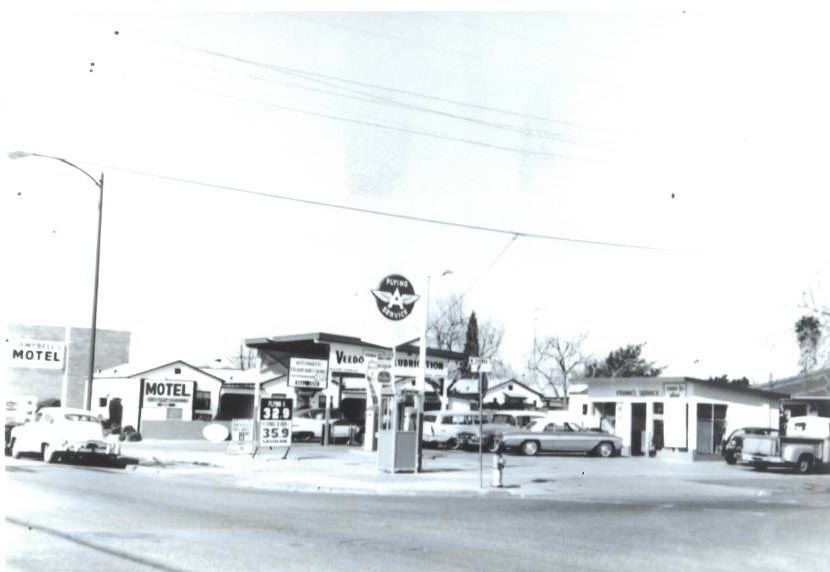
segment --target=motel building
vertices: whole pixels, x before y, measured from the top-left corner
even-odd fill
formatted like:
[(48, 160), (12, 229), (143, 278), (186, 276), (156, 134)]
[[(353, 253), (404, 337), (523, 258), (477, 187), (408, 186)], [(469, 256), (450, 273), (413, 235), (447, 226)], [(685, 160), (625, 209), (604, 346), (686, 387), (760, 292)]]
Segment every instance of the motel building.
[(779, 427), (779, 407), (781, 400), (787, 398), (786, 394), (749, 387), (740, 388), (687, 377), (634, 377), (630, 378), (592, 378), (575, 380), (571, 390), (568, 408), (585, 427), (598, 427), (621, 437), (623, 441), (622, 455), (630, 456), (647, 455), (669, 460), (700, 460), (720, 458), (722, 439), (735, 429), (743, 427)]

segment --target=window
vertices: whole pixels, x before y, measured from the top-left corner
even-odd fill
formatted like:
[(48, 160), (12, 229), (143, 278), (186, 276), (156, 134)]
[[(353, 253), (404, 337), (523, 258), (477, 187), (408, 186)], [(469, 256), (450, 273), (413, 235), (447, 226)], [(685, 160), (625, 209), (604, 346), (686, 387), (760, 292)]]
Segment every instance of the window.
[(107, 404), (107, 399), (106, 397), (103, 397), (99, 398), (99, 406), (101, 407), (105, 407)]
[(181, 374), (181, 368), (175, 368), (174, 371), (175, 374)]
[(197, 390), (195, 393), (194, 406), (196, 410), (210, 410), (211, 406), (211, 395), (210, 391)]
[(167, 408), (166, 415), (166, 420), (179, 420), (183, 419), (183, 410), (177, 407), (171, 407)]
[(434, 415), (424, 415), (423, 420), (428, 423), (434, 423), (436, 420), (436, 416)]
[(662, 402), (654, 402), (653, 405), (653, 413), (656, 414), (663, 414), (664, 410)]
[(66, 414), (65, 417), (66, 420), (73, 421), (86, 422), (97, 423), (98, 419), (90, 415), (78, 414)]
[(588, 404), (583, 404), (582, 407), (582, 413), (583, 415), (587, 415), (588, 413)]

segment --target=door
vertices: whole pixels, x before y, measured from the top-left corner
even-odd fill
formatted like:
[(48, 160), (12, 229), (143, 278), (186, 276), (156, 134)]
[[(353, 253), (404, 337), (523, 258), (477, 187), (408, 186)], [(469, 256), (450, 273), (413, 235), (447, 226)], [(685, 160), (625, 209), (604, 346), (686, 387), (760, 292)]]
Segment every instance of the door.
[(643, 455), (642, 440), (642, 436), (646, 426), (646, 403), (632, 403), (631, 420), (631, 456), (639, 456)]

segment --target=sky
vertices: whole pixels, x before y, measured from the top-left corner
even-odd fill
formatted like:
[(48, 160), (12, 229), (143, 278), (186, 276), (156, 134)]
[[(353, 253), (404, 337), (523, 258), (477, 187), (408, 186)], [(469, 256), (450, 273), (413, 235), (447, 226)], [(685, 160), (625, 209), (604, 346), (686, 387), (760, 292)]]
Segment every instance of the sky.
[[(377, 341), (418, 335), (418, 321), (394, 328), (380, 316), (370, 292), (388, 274), (404, 274), (433, 305), (452, 294), (464, 296), (466, 308), (505, 327), (501, 356), (521, 375), (535, 337), (587, 335), (584, 350), (601, 357), (620, 345), (645, 342), (644, 356), (666, 367), (665, 375), (748, 377), (756, 383), (797, 373), (798, 350), (793, 331), (805, 290), (829, 303), (830, 257), (826, 245), (830, 111), (825, 57), (830, 47), (819, 9), (810, 4), (711, 5), (674, 3), (644, 4), (625, 11), (600, 3), (531, 5), (526, 12), (477, 11), (490, 5), (465, 2), (433, 7), (434, 11), (335, 11), (324, 3), (305, 13), (289, 3), (279, 13), (246, 3), (120, 5), (119, 12), (94, 3), (42, 10), (37, 3), (7, 11), (2, 20), (4, 83), (0, 137), (0, 187), (5, 269), (1, 295), (6, 322), (86, 326), (92, 305), (97, 189), (86, 176), (53, 159), (10, 159), (6, 153), (17, 150), (63, 157), (105, 180), (98, 327), (132, 331), (133, 360), (145, 362), (174, 358), (202, 362), (234, 354), (241, 338), (323, 331)], [(373, 214), (367, 210), (461, 224), (457, 227)]]

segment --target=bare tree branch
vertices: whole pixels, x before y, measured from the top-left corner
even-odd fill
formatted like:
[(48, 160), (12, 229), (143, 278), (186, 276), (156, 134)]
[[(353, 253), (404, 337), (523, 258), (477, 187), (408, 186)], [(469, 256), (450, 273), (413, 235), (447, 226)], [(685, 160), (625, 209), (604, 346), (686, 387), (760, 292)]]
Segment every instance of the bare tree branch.
[(569, 382), (576, 369), (585, 363), (587, 357), (583, 354), (582, 346), (588, 334), (581, 334), (572, 339), (567, 339), (556, 336), (552, 336), (536, 341), (534, 354), (536, 360), (532, 359), (529, 368), (543, 377), (547, 385), (551, 387), (557, 397), (561, 395), (567, 396)]

